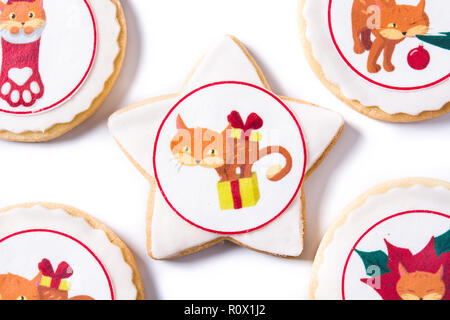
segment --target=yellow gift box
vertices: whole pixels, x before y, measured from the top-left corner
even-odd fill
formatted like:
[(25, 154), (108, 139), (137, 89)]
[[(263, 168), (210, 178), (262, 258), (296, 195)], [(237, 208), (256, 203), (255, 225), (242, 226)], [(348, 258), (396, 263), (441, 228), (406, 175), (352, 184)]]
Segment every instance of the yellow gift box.
[(241, 139), (243, 132), (243, 130), (241, 129), (232, 128), (230, 133), (230, 137), (236, 139)]
[(242, 178), (235, 180), (231, 181), (219, 182), (217, 186), (220, 206), (222, 210), (234, 210), (249, 207), (255, 206), (258, 202), (260, 198), (259, 186), (256, 173), (253, 173), (251, 178)]
[[(39, 284), (41, 286), (51, 288), (52, 282), (52, 277), (42, 276)], [(71, 283), (69, 281), (65, 280), (61, 280), (60, 284), (59, 285), (58, 290), (65, 291), (69, 291), (71, 287)]]
[(250, 135), (250, 136), (249, 140), (253, 142), (257, 142), (261, 141), (262, 137), (261, 133), (257, 131), (252, 131)]
[[(230, 133), (230, 137), (234, 139), (242, 139), (244, 134), (243, 130), (241, 129), (233, 128)], [(250, 132), (249, 140), (253, 142), (257, 142), (261, 141), (262, 136), (260, 132), (254, 130)]]

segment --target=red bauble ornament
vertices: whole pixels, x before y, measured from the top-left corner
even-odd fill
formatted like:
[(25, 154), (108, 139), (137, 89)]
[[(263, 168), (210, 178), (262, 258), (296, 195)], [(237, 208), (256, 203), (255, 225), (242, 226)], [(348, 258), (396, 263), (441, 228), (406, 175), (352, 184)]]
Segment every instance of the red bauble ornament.
[(420, 45), (420, 46), (410, 51), (408, 55), (408, 63), (410, 67), (416, 70), (422, 70), (426, 68), (429, 64), (431, 58), (429, 52), (425, 49), (423, 45)]

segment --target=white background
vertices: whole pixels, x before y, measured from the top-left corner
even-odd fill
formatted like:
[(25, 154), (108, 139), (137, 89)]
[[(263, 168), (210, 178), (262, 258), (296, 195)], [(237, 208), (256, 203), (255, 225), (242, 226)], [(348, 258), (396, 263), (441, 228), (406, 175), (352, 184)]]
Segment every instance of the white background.
[[(54, 201), (76, 206), (104, 222), (124, 240), (135, 253), (149, 299), (195, 299), (199, 298), (226, 299), (308, 299), (309, 276), (315, 252), (326, 229), (345, 206), (362, 192), (385, 180), (414, 176), (432, 177), (450, 181), (450, 115), (417, 124), (390, 124), (369, 119), (353, 111), (334, 97), (313, 75), (303, 55), (297, 25), (297, 0), (123, 0), (129, 31), (129, 45), (123, 71), (111, 95), (96, 115), (68, 134), (53, 142), (36, 145), (0, 142), (0, 206), (30, 201)], [(199, 253), (172, 261), (162, 262), (153, 261), (146, 255), (145, 210), (149, 187), (146, 181), (126, 158), (109, 135), (106, 124), (109, 115), (120, 108), (153, 96), (177, 91), (195, 64), (211, 43), (224, 34), (234, 34), (246, 45), (261, 67), (274, 90), (279, 94), (308, 100), (342, 113), (346, 121), (346, 127), (341, 138), (331, 153), (305, 183), (307, 219), (305, 250), (300, 259), (287, 260), (256, 253), (229, 243), (221, 244)]]

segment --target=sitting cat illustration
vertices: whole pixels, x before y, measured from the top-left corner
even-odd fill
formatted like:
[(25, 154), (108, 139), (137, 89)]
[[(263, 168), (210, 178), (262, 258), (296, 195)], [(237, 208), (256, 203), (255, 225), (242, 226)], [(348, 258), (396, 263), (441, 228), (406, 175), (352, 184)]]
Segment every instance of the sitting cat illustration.
[[(384, 58), (383, 67), (388, 72), (394, 71), (395, 67), (392, 63), (392, 59), (396, 46), (407, 37), (413, 37), (428, 33), (430, 24), (429, 18), (425, 11), (426, 1), (421, 0), (417, 6), (405, 5), (398, 5), (395, 0), (354, 0), (352, 11), (352, 23), (354, 46), (354, 53), (361, 54), (369, 50), (369, 55), (367, 63), (367, 70), (371, 73), (376, 73), (380, 71), (381, 67), (377, 62), (382, 52), (384, 53)], [(372, 43), (371, 34), (376, 38)]]
[[(241, 124), (241, 128), (245, 126), (238, 112), (234, 111), (228, 116), (229, 124), (222, 132), (218, 132), (205, 128), (189, 128), (184, 122), (179, 114), (176, 121), (178, 131), (172, 140), (170, 146), (173, 155), (176, 161), (185, 166), (201, 166), (205, 168), (215, 169), (220, 178), (220, 181), (232, 181), (241, 178), (250, 178), (252, 175), (252, 168), (255, 163), (267, 155), (279, 153), (285, 158), (286, 163), (284, 167), (278, 165), (270, 167), (267, 173), (267, 178), (272, 181), (278, 181), (284, 178), (292, 170), (292, 157), (288, 150), (280, 146), (271, 146), (259, 149), (259, 141), (251, 141), (248, 136), (251, 130), (244, 130), (243, 134), (247, 136), (241, 139), (233, 138), (230, 135), (234, 122)], [(247, 128), (258, 129), (262, 126), (262, 119), (254, 113), (249, 116), (246, 123)]]
[(400, 262), (399, 267), (399, 273), (401, 277), (396, 286), (397, 294), (404, 300), (440, 300), (445, 296), (446, 286), (442, 278), (443, 276), (443, 268), (442, 264), (440, 268), (436, 273), (424, 272), (422, 271), (408, 272), (404, 266)]

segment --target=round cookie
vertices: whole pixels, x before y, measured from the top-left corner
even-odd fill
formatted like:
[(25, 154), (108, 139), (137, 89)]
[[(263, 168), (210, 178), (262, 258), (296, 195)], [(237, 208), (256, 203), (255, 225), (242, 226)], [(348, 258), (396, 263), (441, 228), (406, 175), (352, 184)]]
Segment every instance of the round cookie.
[(450, 183), (437, 180), (420, 178), (412, 178), (389, 182), (375, 187), (358, 198), (347, 207), (324, 236), (315, 259), (311, 278), (310, 295), (312, 299), (385, 300), (450, 300)]
[(139, 272), (131, 252), (121, 240), (108, 228), (87, 214), (69, 206), (47, 203), (33, 203), (13, 206), (0, 210), (0, 286), (0, 300), (140, 300), (146, 297)]
[(316, 74), (329, 90), (355, 110), (374, 119), (393, 122), (410, 122), (428, 119), (444, 115), (450, 111), (449, 93), (450, 89), (450, 27), (445, 13), (450, 9), (450, 2), (443, 0), (357, 0), (349, 1), (325, 0), (299, 0), (299, 22), (304, 50), (312, 68)]
[(0, 139), (24, 142), (41, 142), (54, 139), (73, 129), (94, 114), (106, 98), (113, 86), (119, 74), (125, 54), (126, 42), (126, 26), (125, 17), (120, 0), (0, 0), (0, 31), (1, 53), (0, 84)]

